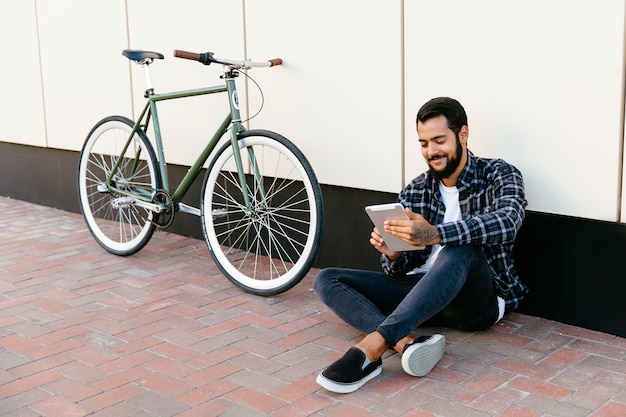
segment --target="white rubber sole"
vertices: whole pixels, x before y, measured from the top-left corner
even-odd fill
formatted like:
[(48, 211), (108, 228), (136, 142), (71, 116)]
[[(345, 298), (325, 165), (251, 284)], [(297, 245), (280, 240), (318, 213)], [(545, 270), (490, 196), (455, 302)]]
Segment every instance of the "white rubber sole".
[(443, 357), (445, 349), (445, 336), (439, 334), (435, 334), (426, 341), (409, 346), (402, 354), (402, 367), (407, 374), (414, 376), (423, 377), (429, 373)]
[(382, 365), (376, 368), (376, 369), (366, 376), (360, 380), (352, 383), (342, 383), (331, 380), (325, 377), (320, 373), (315, 381), (321, 386), (329, 391), (337, 393), (350, 393), (355, 391), (361, 387), (367, 382), (377, 376), (382, 372)]

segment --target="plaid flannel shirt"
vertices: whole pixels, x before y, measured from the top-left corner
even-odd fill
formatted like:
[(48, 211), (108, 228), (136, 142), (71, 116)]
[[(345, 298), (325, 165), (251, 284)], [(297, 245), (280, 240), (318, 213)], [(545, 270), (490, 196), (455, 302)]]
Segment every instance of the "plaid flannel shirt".
[[(468, 161), (456, 184), (458, 190), (462, 220), (443, 224), (445, 208), (441, 199), (438, 181), (428, 172), (424, 173), (411, 181), (399, 195), (398, 202), (423, 216), (429, 223), (436, 226), (441, 238), (441, 245), (463, 245), (472, 244), (481, 246), (486, 256), (497, 292), (505, 301), (507, 312), (515, 310), (528, 291), (527, 287), (521, 282), (514, 266), (514, 255), (513, 250), (515, 237), (522, 224), (527, 203), (525, 197), (522, 174), (515, 167), (500, 159), (476, 158), (468, 149)], [(405, 252), (395, 261), (391, 261), (385, 256), (381, 255), (381, 264), (386, 273), (397, 277), (405, 275), (423, 264), (430, 254), (432, 247), (428, 246), (425, 250)]]

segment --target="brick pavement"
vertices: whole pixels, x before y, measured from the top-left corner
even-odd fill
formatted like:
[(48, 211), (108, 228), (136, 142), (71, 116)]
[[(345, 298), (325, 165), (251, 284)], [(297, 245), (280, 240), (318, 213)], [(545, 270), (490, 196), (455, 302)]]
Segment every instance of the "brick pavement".
[(398, 355), (385, 356), (383, 374), (353, 394), (339, 395), (324, 391), (314, 381), (318, 372), (338, 357), (361, 336), (327, 311), (310, 289), (313, 270), (297, 287), (279, 296), (264, 298), (243, 293), (224, 278), (210, 258), (204, 242), (159, 231), (145, 249), (130, 258), (116, 257), (103, 251), (90, 236), (80, 215), (0, 197), (0, 387), (0, 416), (160, 416), (249, 416), (448, 416), (455, 417), (626, 416), (626, 339), (515, 313), (487, 332), (467, 333), (435, 328), (447, 336), (447, 351), (441, 363), (425, 378), (412, 378), (402, 372)]

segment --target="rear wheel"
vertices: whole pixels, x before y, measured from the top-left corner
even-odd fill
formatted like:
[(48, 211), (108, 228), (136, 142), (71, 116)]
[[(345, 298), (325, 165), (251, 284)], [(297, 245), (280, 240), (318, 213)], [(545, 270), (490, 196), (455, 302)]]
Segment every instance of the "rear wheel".
[(80, 156), (78, 174), (78, 190), (80, 206), (85, 220), (90, 231), (98, 243), (108, 251), (117, 255), (130, 255), (142, 249), (150, 239), (155, 229), (155, 225), (151, 221), (154, 215), (151, 211), (133, 204), (133, 197), (128, 195), (140, 195), (150, 199), (155, 195), (155, 191), (162, 186), (156, 156), (147, 136), (142, 130), (135, 133), (118, 168), (110, 175), (132, 131), (134, 123), (125, 117), (111, 116), (97, 123), (87, 137)]
[[(272, 295), (280, 293), (294, 286), (307, 274), (317, 253), (322, 229), (323, 213), (321, 193), (316, 177), (308, 161), (292, 142), (273, 132), (258, 130), (243, 132), (238, 142), (246, 174), (246, 188), (241, 188), (232, 147), (229, 142), (220, 149), (210, 164), (205, 177), (202, 194), (202, 222), (205, 239), (214, 260), (229, 280), (248, 292), (259, 295)], [(245, 206), (244, 193), (249, 198), (250, 208)]]

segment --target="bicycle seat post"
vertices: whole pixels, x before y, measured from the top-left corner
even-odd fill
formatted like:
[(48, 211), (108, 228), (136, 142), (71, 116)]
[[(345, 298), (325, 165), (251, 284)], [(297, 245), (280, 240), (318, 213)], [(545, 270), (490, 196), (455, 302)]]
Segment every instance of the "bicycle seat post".
[(151, 79), (150, 66), (151, 60), (146, 60), (142, 62), (141, 63), (141, 64), (144, 68), (145, 75), (146, 77), (147, 87), (147, 91), (151, 91), (153, 90), (152, 77)]

